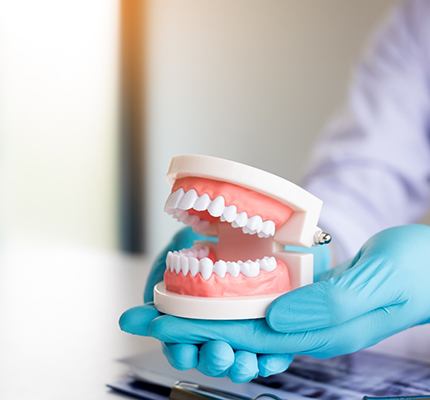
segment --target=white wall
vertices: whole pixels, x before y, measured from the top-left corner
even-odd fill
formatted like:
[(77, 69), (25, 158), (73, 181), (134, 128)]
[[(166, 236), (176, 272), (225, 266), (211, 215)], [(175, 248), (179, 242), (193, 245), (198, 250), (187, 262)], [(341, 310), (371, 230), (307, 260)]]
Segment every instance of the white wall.
[(147, 160), (149, 175), (147, 185), (149, 189), (148, 202), (150, 251), (157, 251), (179, 226), (162, 212), (164, 199), (169, 191), (164, 176), (170, 156), (180, 153), (206, 153), (245, 162), (295, 180), (299, 178), (305, 164), (308, 151), (315, 137), (343, 98), (351, 68), (372, 29), (393, 2), (388, 0), (365, 0), (355, 1), (333, 0), (150, 0), (148, 14), (148, 82), (147, 93), (148, 139)]
[(0, 1), (0, 239), (28, 236), (35, 240), (45, 239), (107, 247), (114, 247), (116, 239), (116, 216), (117, 70), (118, 0), (69, 1), (43, 0)]

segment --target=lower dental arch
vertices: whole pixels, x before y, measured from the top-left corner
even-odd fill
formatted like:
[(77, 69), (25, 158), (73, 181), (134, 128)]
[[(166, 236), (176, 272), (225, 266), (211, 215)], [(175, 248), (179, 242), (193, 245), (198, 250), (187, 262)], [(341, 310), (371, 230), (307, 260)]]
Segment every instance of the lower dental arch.
[(199, 272), (204, 280), (208, 280), (213, 273), (224, 279), (227, 273), (236, 278), (241, 273), (248, 277), (255, 277), (259, 275), (261, 271), (273, 272), (277, 266), (277, 262), (274, 256), (266, 256), (260, 259), (243, 261), (242, 260), (232, 261), (225, 261), (219, 259), (215, 261), (209, 257), (209, 246), (203, 247), (195, 247), (178, 251), (169, 252), (166, 259), (166, 267), (169, 271), (186, 276), (189, 274), (194, 278)]

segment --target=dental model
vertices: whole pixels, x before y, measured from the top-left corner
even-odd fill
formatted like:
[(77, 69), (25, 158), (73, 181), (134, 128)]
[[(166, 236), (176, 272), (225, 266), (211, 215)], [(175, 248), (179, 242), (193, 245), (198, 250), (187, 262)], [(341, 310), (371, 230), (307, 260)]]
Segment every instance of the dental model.
[(176, 156), (171, 160), (168, 175), (173, 187), (165, 205), (165, 211), (201, 234), (219, 237), (217, 242), (196, 242), (192, 248), (167, 253), (164, 281), (154, 287), (154, 305), (161, 312), (182, 317), (201, 319), (239, 319), (262, 318), (269, 304), (277, 297), (286, 292), (313, 282), (313, 254), (283, 252), (284, 245), (296, 245), (309, 247), (315, 244), (326, 244), (332, 238), (317, 227), (322, 201), (294, 184), (277, 176), (244, 164), (213, 157), (197, 155)]

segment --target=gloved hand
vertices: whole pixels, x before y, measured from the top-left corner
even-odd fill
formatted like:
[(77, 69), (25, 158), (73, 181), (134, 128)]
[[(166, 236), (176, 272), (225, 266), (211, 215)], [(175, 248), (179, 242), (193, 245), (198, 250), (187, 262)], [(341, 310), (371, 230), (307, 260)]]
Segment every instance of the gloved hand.
[(369, 347), (394, 334), (413, 326), (430, 322), (430, 300), (428, 283), (430, 282), (430, 226), (417, 224), (396, 227), (385, 230), (375, 235), (366, 242), (351, 262), (346, 263), (331, 271), (327, 277), (319, 282), (286, 294), (273, 302), (268, 311), (266, 319), (271, 329), (290, 335), (304, 333), (313, 338), (312, 348), (307, 349), (304, 353), (322, 357), (331, 357), (352, 352)]
[[(258, 376), (267, 376), (285, 371), (288, 367), (292, 360), (292, 356), (288, 354), (256, 354), (251, 352), (235, 351), (227, 342), (210, 340), (199, 348), (196, 344), (168, 343), (163, 343), (163, 351), (172, 366), (181, 370), (196, 368), (206, 375), (213, 376), (223, 376), (228, 375), (234, 382), (246, 382)], [(191, 246), (195, 240), (208, 240), (208, 238), (197, 235), (187, 228), (178, 232), (171, 242), (155, 261), (148, 278), (144, 296), (144, 301), (148, 303), (153, 300), (153, 288), (155, 284), (162, 280), (165, 267), (165, 259), (168, 251), (177, 250)], [(154, 307), (149, 306), (137, 307), (128, 311), (121, 317), (120, 324), (122, 329), (131, 333), (147, 336), (147, 325), (155, 318), (160, 315)], [(311, 249), (289, 246), (287, 251), (306, 252), (312, 252), (314, 256), (314, 265), (315, 277), (328, 270), (330, 263), (330, 255), (327, 247), (316, 246)], [(235, 324), (235, 321), (224, 321), (230, 324)]]
[[(430, 281), (430, 227), (423, 225), (410, 225), (385, 230), (371, 238), (361, 249), (352, 261), (333, 271), (328, 278), (288, 293), (275, 300), (269, 308), (266, 319), (238, 321), (203, 321), (179, 318), (171, 316), (162, 316), (151, 306), (138, 307), (125, 313), (122, 318), (122, 328), (130, 333), (153, 336), (168, 344), (170, 356), (180, 347), (184, 366), (193, 367), (201, 363), (197, 358), (195, 345), (204, 343), (200, 350), (205, 366), (222, 371), (220, 375), (233, 372), (239, 377), (251, 377), (259, 372), (261, 362), (256, 354), (278, 354), (277, 358), (287, 364), (288, 356), (284, 354), (305, 354), (321, 358), (332, 357), (353, 352), (373, 345), (385, 338), (410, 327), (430, 322), (430, 300), (428, 285)], [(218, 346), (226, 349), (220, 352)], [(236, 351), (234, 358), (231, 349)]]

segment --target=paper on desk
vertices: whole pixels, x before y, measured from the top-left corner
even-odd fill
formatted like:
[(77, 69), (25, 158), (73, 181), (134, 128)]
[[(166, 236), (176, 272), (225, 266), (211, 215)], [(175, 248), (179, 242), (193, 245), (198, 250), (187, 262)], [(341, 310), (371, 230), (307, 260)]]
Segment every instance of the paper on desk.
[[(277, 383), (271, 387), (266, 385), (261, 384), (263, 379), (243, 384), (236, 384), (232, 382), (227, 378), (213, 378), (205, 376), (196, 370), (184, 371), (179, 371), (173, 368), (169, 365), (161, 351), (152, 351), (131, 357), (119, 360), (130, 368), (131, 373), (138, 378), (169, 387), (173, 386), (179, 380), (194, 382), (198, 384), (239, 394), (253, 398), (263, 393), (269, 393), (274, 394), (282, 399), (295, 400), (303, 400), (311, 398), (318, 398), (322, 400), (335, 400), (340, 399), (361, 400), (363, 394), (343, 388), (336, 388), (324, 383), (309, 381), (300, 377), (292, 375), (288, 375), (288, 384), (292, 390), (290, 391), (285, 388), (279, 389), (275, 388), (282, 386)], [(285, 373), (281, 376), (287, 376)], [(318, 394), (318, 397), (313, 395)]]
[[(254, 397), (269, 390), (259, 385), (251, 384), (236, 384), (227, 378), (214, 378), (206, 376), (195, 370), (183, 371), (179, 371), (170, 366), (161, 351), (152, 351), (140, 354), (135, 356), (119, 360), (130, 368), (130, 372), (136, 377), (168, 387), (172, 387), (177, 381), (189, 381), (213, 388), (222, 388), (223, 390)], [(284, 395), (286, 392), (279, 392)], [(302, 397), (297, 397), (297, 399), (302, 399)]]
[(251, 397), (264, 393), (272, 393), (283, 399), (293, 400), (315, 398), (323, 400), (354, 399), (362, 399), (363, 395), (380, 396), (414, 396), (430, 394), (430, 364), (366, 351), (327, 360), (320, 360), (307, 357), (297, 357), (287, 372), (266, 378), (259, 378), (248, 384), (234, 384), (226, 378), (212, 378), (204, 376), (195, 370), (183, 372), (175, 370), (169, 365), (160, 351), (152, 351), (136, 356), (121, 361), (129, 366), (135, 376), (170, 387), (178, 380), (192, 381), (210, 387), (218, 388)]

